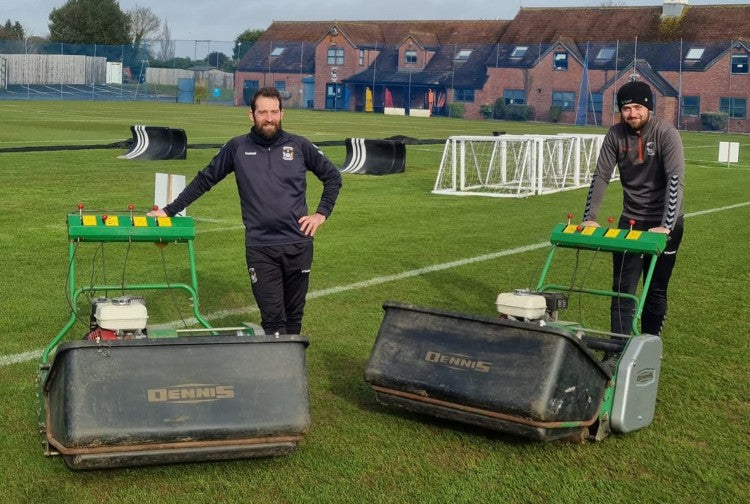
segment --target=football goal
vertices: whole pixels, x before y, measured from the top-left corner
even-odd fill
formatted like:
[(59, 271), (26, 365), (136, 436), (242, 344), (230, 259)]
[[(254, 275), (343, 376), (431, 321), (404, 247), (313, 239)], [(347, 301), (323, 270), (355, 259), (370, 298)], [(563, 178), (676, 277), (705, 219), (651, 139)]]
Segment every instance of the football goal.
[(560, 134), (548, 135), (455, 136), (447, 139), (434, 188), (432, 192), (436, 194), (467, 195), (476, 195), (496, 197), (524, 197), (536, 194), (545, 194), (589, 186), (604, 135), (592, 135)]

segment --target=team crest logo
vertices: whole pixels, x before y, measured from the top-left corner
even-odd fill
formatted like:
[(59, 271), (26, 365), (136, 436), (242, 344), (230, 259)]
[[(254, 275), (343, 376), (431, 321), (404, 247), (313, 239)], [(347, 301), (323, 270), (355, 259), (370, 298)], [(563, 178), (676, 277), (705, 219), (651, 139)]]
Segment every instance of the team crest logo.
[(294, 158), (294, 148), (290, 146), (284, 146), (283, 149), (283, 154), (282, 156), (283, 160), (288, 161), (292, 161)]
[(655, 144), (652, 140), (651, 142), (647, 142), (646, 147), (646, 151), (648, 156), (654, 156), (655, 154)]

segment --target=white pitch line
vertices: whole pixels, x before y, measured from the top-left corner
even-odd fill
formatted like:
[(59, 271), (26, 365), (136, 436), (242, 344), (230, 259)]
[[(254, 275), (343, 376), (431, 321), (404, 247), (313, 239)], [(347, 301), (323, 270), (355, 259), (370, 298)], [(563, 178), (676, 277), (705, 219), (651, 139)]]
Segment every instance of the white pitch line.
[[(549, 242), (542, 242), (534, 244), (445, 263), (429, 266), (392, 275), (388, 275), (350, 284), (312, 291), (308, 293), (307, 299), (313, 299), (391, 282), (466, 265), (537, 250), (549, 246)], [(0, 367), (8, 365), (37, 359), (41, 357), (43, 349), (32, 350), (32, 351), (4, 356), (0, 356)], [(245, 307), (218, 311), (203, 317), (208, 321), (233, 316), (254, 313), (258, 311), (256, 306)], [(732, 205), (685, 214), (685, 218), (694, 217), (749, 206), (750, 201)], [(162, 324), (156, 327), (175, 327), (182, 326), (185, 322), (189, 325), (198, 323), (196, 319), (191, 317), (186, 319)]]

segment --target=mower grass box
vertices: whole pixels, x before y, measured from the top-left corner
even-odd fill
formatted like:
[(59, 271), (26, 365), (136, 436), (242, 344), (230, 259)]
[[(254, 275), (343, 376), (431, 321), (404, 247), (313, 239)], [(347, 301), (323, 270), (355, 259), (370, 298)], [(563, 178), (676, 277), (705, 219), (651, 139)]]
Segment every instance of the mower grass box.
[(165, 339), (116, 340), (104, 342), (84, 341), (64, 343), (59, 347), (44, 386), (46, 410), (47, 440), (63, 457), (68, 466), (74, 469), (85, 469), (278, 455), (292, 451), (309, 428), (310, 422), (305, 360), (306, 338), (299, 336), (236, 336), (232, 335)]
[(610, 375), (579, 340), (563, 330), (536, 326), (508, 320), (492, 319), (394, 303), (384, 303), (385, 314), (364, 377), (373, 387), (380, 402), (420, 412), (504, 431), (539, 440), (550, 440), (571, 436), (597, 420), (600, 405)]

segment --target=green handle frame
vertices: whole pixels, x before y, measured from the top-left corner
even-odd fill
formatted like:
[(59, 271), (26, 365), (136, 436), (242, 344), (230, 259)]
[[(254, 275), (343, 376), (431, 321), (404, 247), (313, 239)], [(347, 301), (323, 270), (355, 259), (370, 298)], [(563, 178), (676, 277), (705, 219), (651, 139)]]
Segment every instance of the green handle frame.
[(549, 290), (571, 292), (577, 292), (594, 295), (616, 298), (627, 298), (631, 299), (635, 302), (636, 310), (631, 329), (633, 335), (640, 335), (639, 324), (645, 301), (651, 282), (658, 257), (656, 253), (650, 254), (644, 251), (643, 253), (651, 256), (646, 276), (640, 296), (608, 290), (584, 288), (554, 284), (546, 284), (545, 281), (551, 266), (554, 257), (557, 251), (558, 245), (553, 244), (549, 253), (536, 288), (537, 291), (542, 292)]
[[(83, 292), (93, 292), (113, 290), (146, 290), (169, 289), (181, 289), (187, 291), (191, 297), (194, 316), (199, 323), (209, 330), (213, 327), (202, 317), (199, 311), (198, 284), (195, 263), (195, 253), (193, 240), (188, 238), (187, 242), (191, 281), (191, 285), (183, 283), (167, 283), (116, 285), (95, 285), (76, 288), (75, 283), (75, 253), (77, 240), (71, 240), (69, 246), (69, 260), (68, 285), (69, 290), (68, 295), (74, 308), (78, 298)], [(70, 330), (78, 318), (76, 310), (72, 309), (70, 318), (66, 324), (50, 342), (44, 350), (42, 356), (41, 363), (43, 367), (47, 362), (51, 353)]]

